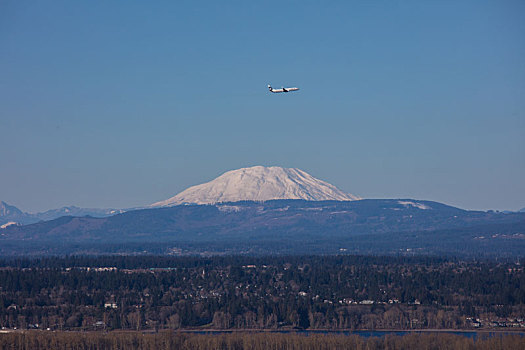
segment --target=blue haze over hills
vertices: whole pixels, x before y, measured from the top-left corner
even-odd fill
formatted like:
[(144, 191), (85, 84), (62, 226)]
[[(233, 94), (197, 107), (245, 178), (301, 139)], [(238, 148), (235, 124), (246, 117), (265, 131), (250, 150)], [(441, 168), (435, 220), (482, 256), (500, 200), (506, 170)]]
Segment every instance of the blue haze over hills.
[(434, 202), (405, 199), (397, 200), (326, 201), (280, 200), (261, 202), (241, 202), (199, 205), (181, 205), (163, 208), (135, 210), (103, 218), (69, 216), (23, 226), (12, 225), (0, 230), (0, 255), (113, 254), (154, 254), (183, 255), (206, 254), (336, 254), (343, 253), (366, 254), (411, 254), (449, 255), (465, 257), (520, 257), (525, 250), (525, 213), (505, 213), (466, 211)]
[(24, 212), (16, 207), (9, 204), (3, 201), (0, 201), (0, 226), (12, 222), (18, 224), (29, 224), (41, 221), (52, 220), (64, 216), (75, 216), (79, 217), (82, 216), (103, 217), (117, 214), (122, 212), (124, 210), (116, 209), (81, 208), (74, 206), (64, 207), (57, 209), (51, 209), (43, 212), (35, 213), (30, 213)]

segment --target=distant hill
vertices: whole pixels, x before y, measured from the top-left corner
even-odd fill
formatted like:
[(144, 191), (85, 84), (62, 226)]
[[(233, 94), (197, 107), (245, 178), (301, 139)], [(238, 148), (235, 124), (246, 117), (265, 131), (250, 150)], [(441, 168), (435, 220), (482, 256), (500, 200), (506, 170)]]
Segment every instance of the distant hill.
[[(413, 252), (424, 254), (493, 254), (514, 255), (525, 250), (525, 214), (469, 211), (434, 202), (405, 199), (387, 199), (383, 200), (335, 201), (281, 200), (261, 202), (248, 201), (210, 205), (184, 205), (164, 208), (137, 210), (103, 218), (80, 217), (64, 217), (50, 221), (23, 226), (11, 226), (0, 230), (0, 254), (6, 255), (11, 251), (30, 251), (44, 253), (63, 252), (130, 252), (135, 251), (155, 253), (214, 251), (218, 253), (251, 253), (266, 252), (294, 254), (311, 252), (324, 253), (351, 252), (386, 253), (391, 254)], [(147, 250), (154, 245), (156, 250)]]
[(58, 209), (54, 209), (39, 213), (35, 214), (39, 219), (45, 221), (55, 219), (64, 216), (78, 216), (76, 217), (84, 216), (101, 217), (105, 217), (125, 212), (125, 210), (119, 209), (108, 209), (86, 208), (82, 208), (74, 206), (70, 206), (64, 207)]

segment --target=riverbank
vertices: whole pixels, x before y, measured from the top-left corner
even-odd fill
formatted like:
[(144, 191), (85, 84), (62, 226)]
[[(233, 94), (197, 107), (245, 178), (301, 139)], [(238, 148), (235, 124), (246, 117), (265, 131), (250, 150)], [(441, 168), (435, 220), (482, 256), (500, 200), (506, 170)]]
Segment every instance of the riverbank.
[[(522, 333), (513, 334), (497, 333), (477, 336), (465, 336), (468, 332), (457, 334), (449, 333), (445, 330), (421, 332), (410, 332), (406, 334), (396, 334), (395, 331), (387, 332), (367, 331), (371, 334), (359, 333), (350, 334), (329, 332), (319, 333), (310, 331), (288, 332), (260, 332), (242, 331), (226, 332), (222, 331), (203, 333), (196, 331), (163, 331), (156, 333), (150, 333), (138, 331), (113, 331), (109, 332), (97, 331), (82, 332), (62, 331), (17, 330), (10, 333), (0, 334), (0, 349), (38, 350), (87, 349), (102, 349), (106, 350), (119, 349), (143, 350), (174, 349), (186, 350), (241, 349), (251, 350), (260, 349), (306, 349), (316, 350), (349, 349), (415, 349), (430, 348), (438, 350), (443, 349), (525, 349), (525, 338)], [(379, 332), (383, 336), (375, 336)]]
[(316, 334), (332, 334), (368, 336), (382, 336), (390, 334), (400, 335), (413, 334), (438, 333), (473, 335), (479, 334), (498, 335), (513, 334), (525, 336), (525, 330), (521, 329), (478, 329), (474, 330), (470, 329), (413, 329), (409, 330), (405, 329), (381, 329), (377, 330), (367, 329), (338, 329), (334, 330), (320, 329), (244, 329), (227, 329), (205, 328), (191, 328), (172, 330), (167, 329), (157, 330), (153, 329), (135, 330), (113, 330), (109, 331), (105, 330), (66, 330), (34, 329), (30, 330), (24, 329), (1, 329), (0, 334), (32, 332), (51, 332), (74, 333), (131, 333), (154, 334), (165, 332), (196, 334), (240, 334), (244, 333), (277, 334), (299, 334), (303, 335)]
[[(525, 329), (478, 329), (474, 330), (470, 329), (413, 329), (409, 330), (405, 329), (381, 329), (377, 330), (367, 329), (338, 329), (334, 330), (320, 329), (223, 329), (201, 328), (199, 329), (182, 329), (176, 330), (173, 332), (191, 333), (204, 334), (208, 333), (212, 334), (241, 333), (280, 333), (285, 334), (289, 333), (306, 334), (310, 333), (315, 334), (350, 334), (371, 333), (386, 334), (403, 333), (407, 334), (424, 333), (442, 333), (461, 334), (466, 333), (489, 334), (520, 334), (525, 336)], [(149, 330), (148, 332), (156, 332), (153, 330)]]

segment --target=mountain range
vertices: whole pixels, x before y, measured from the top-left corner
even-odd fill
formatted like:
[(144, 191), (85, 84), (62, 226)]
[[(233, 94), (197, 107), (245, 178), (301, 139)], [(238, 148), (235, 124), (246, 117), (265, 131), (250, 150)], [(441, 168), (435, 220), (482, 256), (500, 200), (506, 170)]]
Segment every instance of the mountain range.
[(207, 183), (193, 186), (166, 200), (157, 202), (145, 207), (122, 209), (111, 209), (81, 208), (74, 206), (69, 206), (38, 213), (27, 213), (0, 200), (0, 226), (11, 225), (22, 225), (55, 219), (64, 216), (82, 216), (105, 217), (137, 209), (166, 207), (184, 204), (209, 204), (223, 202), (232, 202), (245, 200), (262, 201), (281, 199), (301, 199), (314, 201), (333, 200), (343, 201), (358, 200), (357, 196), (343, 192), (334, 186), (324, 181), (318, 179), (299, 169), (291, 168), (256, 166), (229, 171)]
[[(104, 218), (82, 217), (65, 217), (24, 226), (10, 226), (0, 230), (0, 256), (16, 252), (69, 253), (129, 253), (144, 252), (165, 254), (175, 247), (185, 247), (187, 253), (195, 253), (195, 245), (204, 251), (210, 250), (226, 253), (258, 252), (295, 254), (308, 252), (323, 253), (338, 253), (339, 249), (360, 253), (366, 252), (388, 254), (394, 254), (407, 251), (425, 254), (479, 254), (520, 255), (525, 249), (525, 214), (468, 211), (433, 202), (404, 199), (333, 201), (278, 200), (261, 202), (247, 201), (200, 205), (184, 205), (162, 208), (135, 210)], [(146, 248), (152, 245), (158, 250)]]
[(53, 209), (37, 213), (30, 213), (24, 212), (16, 207), (9, 204), (3, 201), (0, 201), (0, 227), (7, 225), (23, 225), (35, 223), (41, 221), (45, 221), (55, 219), (64, 216), (81, 216), (104, 217), (113, 215), (124, 212), (126, 210), (118, 209), (108, 209), (86, 208), (81, 208), (74, 206), (68, 206), (57, 209)]
[(27, 214), (2, 202), (0, 208), (1, 217), (14, 221), (28, 215), (31, 220), (40, 221), (25, 225), (4, 225), (0, 232), (0, 255), (86, 253), (93, 254), (109, 253), (128, 254), (243, 254), (291, 254), (314, 253), (330, 254), (344, 252), (382, 254), (430, 254), (520, 256), (525, 250), (525, 213), (511, 213), (468, 211), (435, 202), (410, 199), (363, 199), (345, 192), (298, 169), (253, 167), (230, 171), (207, 183), (191, 187), (175, 196), (142, 209), (123, 211), (69, 207), (37, 214)]

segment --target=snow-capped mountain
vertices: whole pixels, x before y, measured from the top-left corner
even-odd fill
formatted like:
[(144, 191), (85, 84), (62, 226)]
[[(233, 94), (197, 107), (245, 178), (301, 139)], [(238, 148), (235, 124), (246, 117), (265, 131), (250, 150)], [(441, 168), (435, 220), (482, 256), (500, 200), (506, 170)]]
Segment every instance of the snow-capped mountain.
[(326, 182), (318, 179), (299, 169), (291, 168), (256, 166), (229, 171), (209, 182), (191, 187), (173, 197), (166, 200), (154, 203), (149, 207), (164, 207), (185, 204), (210, 204), (222, 202), (251, 201), (263, 201), (279, 199), (300, 199), (314, 201), (334, 200), (339, 201), (350, 201), (362, 199), (354, 195), (346, 193)]

